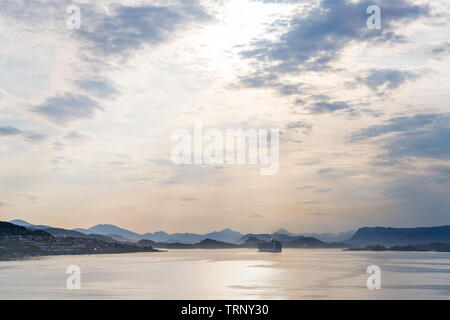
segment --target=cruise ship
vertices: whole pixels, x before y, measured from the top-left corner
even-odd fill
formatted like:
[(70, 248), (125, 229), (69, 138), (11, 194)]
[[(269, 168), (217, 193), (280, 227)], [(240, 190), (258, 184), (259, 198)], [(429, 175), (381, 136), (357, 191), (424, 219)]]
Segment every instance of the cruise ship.
[(272, 239), (270, 243), (262, 243), (258, 245), (258, 248), (260, 252), (282, 252), (282, 246), (281, 242)]

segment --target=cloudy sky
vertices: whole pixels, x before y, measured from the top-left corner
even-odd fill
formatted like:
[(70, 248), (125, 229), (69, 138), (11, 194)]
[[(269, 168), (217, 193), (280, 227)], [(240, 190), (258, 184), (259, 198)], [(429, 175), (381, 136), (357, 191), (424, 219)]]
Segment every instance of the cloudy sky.
[[(282, 227), (294, 232), (343, 231), (366, 225), (409, 226), (450, 224), (450, 3), (446, 0), (419, 1), (411, 0), (322, 0), (207, 0), (127, 1), (3, 0), (0, 12), (0, 221), (20, 218), (38, 224), (47, 224), (66, 228), (87, 227), (100, 223), (111, 223), (139, 232), (207, 232), (228, 227), (244, 232), (269, 232)], [(261, 177), (258, 165), (174, 165), (170, 160), (172, 131), (177, 128), (191, 129), (195, 120), (210, 128), (280, 128), (280, 169), (277, 175)], [(382, 29), (369, 29), (366, 24), (368, 5), (380, 5)], [(73, 3), (82, 11), (80, 29), (67, 28), (68, 8)]]

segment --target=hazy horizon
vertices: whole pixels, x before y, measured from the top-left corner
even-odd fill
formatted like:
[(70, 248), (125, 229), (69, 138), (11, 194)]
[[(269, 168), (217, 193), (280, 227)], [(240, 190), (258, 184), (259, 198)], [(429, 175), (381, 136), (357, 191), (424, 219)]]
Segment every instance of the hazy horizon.
[[(228, 228), (244, 233), (269, 232), (282, 228), (294, 233), (344, 232), (366, 226), (414, 227), (450, 225), (450, 44), (449, 40), (450, 2), (443, 0), (280, 1), (276, 0), (148, 0), (110, 1), (23, 1), (4, 0), (0, 12), (0, 138), (0, 221), (17, 219), (69, 229), (91, 227), (98, 224), (111, 224), (140, 233), (159, 231), (205, 233)], [(260, 164), (175, 164), (170, 156), (174, 146), (171, 135), (178, 129), (193, 131), (194, 122), (221, 133), (228, 129), (259, 130), (279, 129), (279, 170), (273, 175), (260, 175)], [(373, 5), (380, 6), (381, 28), (368, 28), (368, 8)]]
[(235, 228), (224, 226), (209, 230), (201, 231), (181, 230), (170, 232), (161, 229), (157, 230), (149, 229), (151, 230), (146, 229), (142, 227), (144, 231), (139, 231), (119, 225), (114, 224), (110, 223), (98, 223), (93, 225), (85, 226), (66, 227), (46, 224), (47, 223), (34, 223), (30, 221), (18, 218), (6, 222), (18, 220), (35, 225), (47, 225), (51, 227), (57, 228), (61, 228), (69, 230), (80, 229), (84, 229), (86, 230), (96, 226), (105, 225), (109, 225), (117, 227), (142, 235), (148, 233), (165, 232), (169, 234), (183, 233), (202, 234), (206, 234), (214, 232), (219, 232), (225, 230), (229, 230), (233, 231), (238, 232), (244, 235), (253, 233), (256, 234), (270, 234), (275, 233), (281, 231), (285, 231), (292, 234), (296, 235), (305, 234), (335, 234), (355, 232), (360, 228), (367, 227), (375, 227), (398, 228), (413, 228), (430, 227), (449, 226), (447, 225), (431, 225), (409, 226), (376, 225), (371, 226), (369, 225), (362, 225), (354, 229), (335, 231), (325, 231), (319, 230), (301, 231), (291, 230), (287, 228), (281, 227), (276, 228), (272, 230), (268, 230), (242, 231), (239, 227)]

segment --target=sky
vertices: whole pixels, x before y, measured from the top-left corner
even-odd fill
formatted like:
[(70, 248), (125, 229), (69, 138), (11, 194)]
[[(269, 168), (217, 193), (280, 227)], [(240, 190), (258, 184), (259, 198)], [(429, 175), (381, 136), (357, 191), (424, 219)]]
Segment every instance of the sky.
[[(114, 224), (138, 232), (207, 232), (229, 228), (243, 232), (271, 232), (281, 227), (294, 232), (334, 232), (352, 230), (362, 226), (385, 226), (408, 227), (450, 224), (450, 2), (443, 0), (422, 1), (406, 0), (321, 0), (206, 0), (128, 1), (3, 0), (0, 9), (0, 205), (0, 220), (24, 219), (32, 223), (68, 228), (87, 227), (102, 223)], [(256, 165), (176, 165), (171, 161), (172, 133), (179, 128), (191, 130), (196, 121), (208, 128), (280, 129), (279, 172), (265, 177)], [(381, 29), (367, 28), (367, 7), (377, 5), (381, 10)], [(79, 29), (73, 26), (74, 11), (67, 8), (75, 4), (80, 10)]]

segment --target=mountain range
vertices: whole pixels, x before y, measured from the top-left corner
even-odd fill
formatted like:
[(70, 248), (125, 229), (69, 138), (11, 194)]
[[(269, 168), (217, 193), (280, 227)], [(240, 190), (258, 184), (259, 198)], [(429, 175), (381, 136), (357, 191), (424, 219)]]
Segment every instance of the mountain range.
[(197, 244), (207, 239), (230, 244), (245, 245), (250, 238), (255, 243), (255, 238), (259, 241), (268, 241), (274, 239), (290, 246), (328, 247), (334, 244), (339, 246), (343, 243), (353, 246), (384, 245), (408, 245), (432, 243), (450, 243), (450, 226), (423, 227), (413, 228), (369, 227), (363, 227), (354, 232), (350, 231), (339, 233), (319, 233), (297, 234), (291, 233), (284, 229), (280, 229), (273, 233), (245, 234), (229, 229), (225, 229), (204, 234), (186, 233), (176, 233), (170, 234), (163, 231), (141, 234), (109, 224), (100, 224), (87, 229), (78, 228), (73, 230), (68, 230), (42, 225), (34, 225), (25, 221), (16, 219), (9, 222), (14, 224), (37, 230), (44, 230), (54, 236), (59, 237), (83, 237), (111, 242), (131, 242), (136, 243), (141, 240), (147, 240), (154, 243), (169, 244)]
[(141, 252), (155, 252), (159, 251), (149, 246), (140, 246), (130, 243), (122, 243), (114, 240), (102, 235), (86, 235), (72, 230), (68, 230), (57, 228), (40, 229), (22, 226), (7, 222), (0, 221), (0, 261), (21, 259), (25, 257), (38, 256), (63, 255), (96, 254), (130, 253)]
[[(299, 237), (312, 237), (324, 242), (341, 242), (350, 238), (353, 233), (352, 231), (337, 234), (327, 233), (320, 233), (298, 234), (291, 233), (284, 229), (280, 229), (274, 233), (258, 234), (244, 234), (227, 228), (220, 231), (214, 231), (206, 234), (186, 233), (176, 233), (170, 234), (163, 231), (141, 234), (109, 224), (100, 224), (87, 229), (77, 228), (69, 231), (91, 236), (96, 235), (102, 235), (114, 240), (121, 242), (137, 242), (140, 240), (150, 240), (155, 242), (170, 243), (175, 243), (196, 244), (203, 240), (208, 239), (235, 244), (242, 244), (250, 237), (255, 236), (262, 240), (268, 241), (273, 238), (280, 241), (291, 241)], [(51, 230), (45, 230), (58, 236), (58, 231), (65, 230), (43, 225), (35, 225), (20, 219), (9, 221), (11, 223), (29, 228), (42, 230), (49, 229)]]
[(358, 229), (356, 233), (350, 238), (348, 242), (357, 245), (407, 245), (433, 243), (450, 243), (450, 226), (437, 226), (435, 227), (401, 228), (379, 227), (365, 227)]

